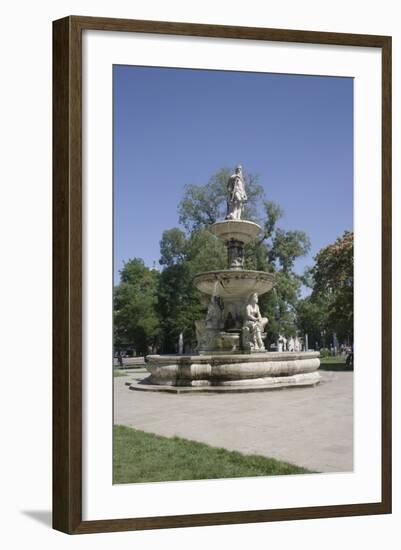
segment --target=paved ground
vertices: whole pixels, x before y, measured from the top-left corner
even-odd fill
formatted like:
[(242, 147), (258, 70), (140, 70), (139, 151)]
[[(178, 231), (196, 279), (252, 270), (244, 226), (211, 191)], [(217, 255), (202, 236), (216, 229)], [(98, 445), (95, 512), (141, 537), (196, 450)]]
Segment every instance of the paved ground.
[(130, 379), (146, 377), (146, 373), (138, 372), (114, 378), (115, 404), (114, 422), (165, 436), (177, 436), (244, 453), (255, 453), (290, 462), (316, 471), (325, 472), (351, 471), (353, 467), (353, 372), (321, 371), (322, 382), (314, 388), (296, 388), (249, 394), (171, 394), (131, 391), (126, 384)]

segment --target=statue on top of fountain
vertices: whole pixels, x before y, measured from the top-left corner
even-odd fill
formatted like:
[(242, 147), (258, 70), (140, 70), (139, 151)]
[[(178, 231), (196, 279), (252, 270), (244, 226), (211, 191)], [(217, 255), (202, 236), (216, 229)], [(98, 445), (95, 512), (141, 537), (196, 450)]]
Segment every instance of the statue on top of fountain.
[(227, 211), (226, 220), (240, 220), (243, 205), (247, 200), (247, 193), (246, 195), (244, 180), (242, 172), (242, 166), (238, 165), (235, 169), (235, 172), (230, 177), (227, 183), (227, 191), (228, 195), (227, 202)]

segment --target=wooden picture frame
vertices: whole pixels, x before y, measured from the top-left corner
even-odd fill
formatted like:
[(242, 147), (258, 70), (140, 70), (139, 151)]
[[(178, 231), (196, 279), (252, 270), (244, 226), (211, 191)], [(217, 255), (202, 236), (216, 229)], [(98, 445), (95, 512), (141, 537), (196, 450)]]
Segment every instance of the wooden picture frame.
[[(391, 513), (391, 37), (366, 35), (181, 23), (71, 16), (53, 22), (53, 528), (71, 534), (212, 525), (246, 523)], [(95, 30), (222, 38), (378, 48), (381, 52), (382, 64), (382, 331), (382, 448), (382, 495), (380, 502), (266, 510), (257, 510), (139, 518), (82, 521), (82, 296), (82, 111), (82, 34), (83, 30)]]

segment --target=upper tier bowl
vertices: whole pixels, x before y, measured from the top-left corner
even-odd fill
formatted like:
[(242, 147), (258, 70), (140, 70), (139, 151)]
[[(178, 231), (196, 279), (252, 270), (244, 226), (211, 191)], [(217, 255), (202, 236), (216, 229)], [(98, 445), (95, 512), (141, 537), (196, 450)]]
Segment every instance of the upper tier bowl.
[(262, 228), (257, 224), (253, 222), (244, 220), (225, 220), (223, 221), (217, 222), (210, 226), (210, 231), (218, 238), (226, 242), (232, 240), (240, 241), (246, 244), (256, 239)]
[(194, 277), (193, 283), (197, 289), (206, 294), (211, 295), (234, 299), (245, 298), (255, 291), (259, 296), (272, 289), (274, 285), (274, 274), (260, 271), (244, 270), (222, 270), (220, 271), (213, 271), (201, 273)]

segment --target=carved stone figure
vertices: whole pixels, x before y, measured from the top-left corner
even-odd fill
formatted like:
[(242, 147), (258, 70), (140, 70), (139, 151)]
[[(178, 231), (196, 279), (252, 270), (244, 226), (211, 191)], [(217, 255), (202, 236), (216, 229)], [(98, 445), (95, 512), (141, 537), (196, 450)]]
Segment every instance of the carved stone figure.
[(242, 330), (243, 348), (252, 351), (265, 351), (265, 348), (262, 337), (263, 332), (268, 320), (267, 318), (261, 316), (260, 310), (258, 304), (258, 297), (257, 293), (252, 293), (249, 298), (245, 308), (244, 325)]
[(279, 334), (278, 341), (278, 350), (279, 352), (283, 352), (287, 350), (287, 340), (283, 335)]
[(217, 330), (207, 329), (205, 320), (196, 320), (195, 323), (196, 334), (197, 344), (197, 351), (199, 352), (204, 350), (208, 350), (213, 348), (214, 343), (216, 335), (218, 332)]
[(223, 302), (221, 298), (216, 296), (212, 296), (209, 303), (206, 319), (206, 328), (215, 329), (221, 329), (224, 325), (222, 315), (223, 310), (224, 306)]
[(227, 191), (228, 195), (227, 202), (227, 213), (226, 220), (240, 220), (243, 204), (247, 201), (247, 197), (245, 189), (244, 181), (242, 173), (242, 168), (240, 165), (236, 167), (234, 174), (231, 175), (227, 183)]
[(301, 352), (302, 350), (302, 341), (297, 335), (295, 339), (294, 351), (297, 352)]
[(228, 259), (228, 269), (243, 269), (244, 259), (244, 243), (241, 242), (234, 239), (232, 239), (227, 243)]
[(181, 332), (179, 336), (178, 345), (178, 354), (181, 355), (182, 355), (184, 350), (184, 346), (183, 333)]

